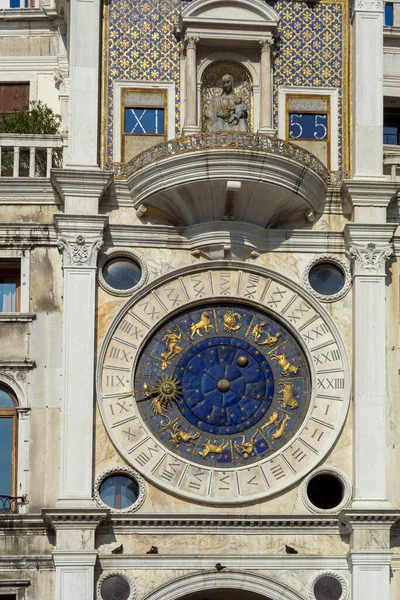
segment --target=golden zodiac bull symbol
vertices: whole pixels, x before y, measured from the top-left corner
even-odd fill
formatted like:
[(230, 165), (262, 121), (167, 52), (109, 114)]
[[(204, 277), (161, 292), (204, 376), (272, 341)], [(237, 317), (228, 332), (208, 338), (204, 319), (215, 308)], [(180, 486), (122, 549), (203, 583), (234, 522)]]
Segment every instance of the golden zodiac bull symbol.
[(193, 339), (196, 333), (201, 337), (204, 335), (200, 331), (204, 329), (207, 334), (209, 333), (209, 329), (214, 328), (210, 320), (208, 311), (201, 314), (201, 320), (196, 323), (192, 322), (190, 326), (191, 335), (191, 339)]
[(197, 440), (200, 436), (199, 432), (194, 433), (182, 431), (180, 424), (175, 424), (170, 432), (170, 437), (169, 442), (177, 447), (178, 447), (182, 441), (186, 446), (190, 445), (192, 440)]
[(294, 397), (294, 387), (293, 383), (289, 382), (282, 382), (282, 388), (278, 393), (283, 393), (283, 397), (278, 399), (279, 402), (281, 402), (283, 407), (288, 407), (295, 410), (298, 406), (298, 401)]
[(204, 459), (206, 458), (208, 454), (213, 453), (218, 454), (222, 454), (223, 450), (228, 446), (228, 440), (225, 444), (223, 441), (220, 445), (216, 445), (215, 443), (211, 443), (210, 437), (207, 441), (203, 442), (202, 446), (205, 448), (201, 451), (199, 451), (199, 455)]
[(242, 324), (242, 319), (241, 315), (229, 309), (225, 313), (223, 318), (224, 322), (224, 332), (234, 332), (239, 330)]
[(255, 439), (257, 435), (257, 432), (255, 432), (248, 442), (247, 440), (246, 442), (245, 436), (244, 434), (242, 440), (241, 444), (238, 444), (235, 440), (234, 445), (235, 449), (239, 455), (243, 456), (246, 459), (253, 453), (254, 449)]
[(286, 429), (288, 422), (290, 419), (289, 415), (286, 415), (282, 421), (280, 422), (279, 426), (276, 430), (272, 435), (272, 439), (277, 439), (281, 437), (284, 433)]
[(299, 370), (300, 366), (297, 367), (291, 364), (288, 360), (284, 354), (280, 355), (274, 353), (271, 357), (272, 359), (277, 361), (282, 370), (282, 376), (286, 376), (292, 373), (296, 374)]

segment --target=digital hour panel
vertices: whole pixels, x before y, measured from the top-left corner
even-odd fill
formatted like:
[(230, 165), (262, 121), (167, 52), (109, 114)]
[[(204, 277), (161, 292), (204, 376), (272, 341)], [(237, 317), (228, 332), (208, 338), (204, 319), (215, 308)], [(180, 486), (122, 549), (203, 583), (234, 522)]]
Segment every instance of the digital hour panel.
[(327, 114), (308, 113), (289, 113), (289, 139), (328, 140), (328, 118)]

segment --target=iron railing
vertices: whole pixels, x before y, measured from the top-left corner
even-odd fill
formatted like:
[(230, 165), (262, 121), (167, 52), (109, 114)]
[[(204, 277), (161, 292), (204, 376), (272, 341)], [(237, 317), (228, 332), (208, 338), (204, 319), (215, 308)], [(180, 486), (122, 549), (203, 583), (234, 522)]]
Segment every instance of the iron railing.
[(0, 514), (17, 514), (19, 511), (19, 507), (27, 504), (28, 503), (26, 494), (20, 497), (16, 496), (0, 495)]

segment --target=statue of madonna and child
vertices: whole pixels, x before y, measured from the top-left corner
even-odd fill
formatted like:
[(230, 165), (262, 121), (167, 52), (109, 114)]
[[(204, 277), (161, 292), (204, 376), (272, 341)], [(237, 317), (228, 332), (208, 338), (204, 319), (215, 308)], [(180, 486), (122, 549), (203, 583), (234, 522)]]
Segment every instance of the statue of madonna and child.
[(222, 91), (220, 95), (212, 98), (205, 106), (203, 113), (204, 130), (207, 132), (224, 132), (228, 131), (235, 132), (246, 132), (249, 130), (248, 123), (248, 109), (247, 105), (243, 103), (241, 96), (235, 94), (233, 77), (229, 74), (225, 74), (222, 78)]

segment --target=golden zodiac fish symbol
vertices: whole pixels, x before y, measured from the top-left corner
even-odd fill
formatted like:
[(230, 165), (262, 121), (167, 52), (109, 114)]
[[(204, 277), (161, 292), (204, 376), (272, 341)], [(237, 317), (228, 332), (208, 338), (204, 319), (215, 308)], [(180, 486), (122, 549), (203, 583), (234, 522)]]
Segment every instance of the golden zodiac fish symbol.
[(199, 438), (200, 436), (199, 432), (194, 433), (185, 431), (182, 430), (180, 425), (177, 423), (173, 425), (170, 435), (169, 443), (178, 447), (182, 441), (187, 447), (191, 445), (191, 441)]
[(284, 354), (280, 355), (276, 354), (271, 355), (272, 359), (277, 361), (282, 370), (282, 376), (286, 376), (292, 373), (296, 374), (299, 370), (300, 366), (297, 367), (291, 364), (288, 360)]
[(162, 371), (167, 369), (167, 360), (180, 353), (182, 349), (178, 344), (182, 336), (182, 333), (177, 334), (168, 329), (166, 333), (162, 339), (165, 343), (166, 351), (161, 353), (161, 355), (164, 360), (162, 362), (161, 367)]
[(201, 314), (201, 318), (197, 323), (191, 322), (193, 323), (190, 325), (191, 337), (193, 340), (196, 333), (201, 337), (204, 335), (200, 331), (204, 329), (207, 334), (209, 333), (209, 329), (214, 328), (210, 321), (208, 312), (204, 312)]
[(281, 437), (285, 432), (289, 419), (290, 421), (290, 416), (286, 415), (283, 420), (279, 423), (279, 427), (276, 429), (275, 433), (271, 434), (273, 439), (277, 439)]
[(207, 441), (203, 442), (202, 446), (205, 448), (201, 451), (199, 451), (199, 455), (204, 459), (206, 458), (208, 454), (213, 453), (218, 454), (222, 454), (223, 450), (228, 446), (228, 440), (225, 444), (223, 441), (220, 445), (216, 445), (215, 443), (211, 443), (210, 437)]
[(241, 315), (229, 309), (225, 313), (223, 318), (224, 322), (224, 332), (233, 332), (237, 331), (241, 328), (242, 322), (241, 324), (242, 319)]
[(145, 383), (143, 387), (146, 397), (153, 397), (151, 405), (154, 416), (162, 416), (168, 418), (167, 414), (174, 401), (178, 400), (182, 391), (182, 389), (179, 382), (175, 376), (169, 377), (164, 376), (149, 386)]
[(278, 399), (279, 402), (281, 402), (283, 407), (288, 407), (292, 409), (298, 408), (298, 401), (294, 397), (294, 387), (293, 383), (289, 382), (283, 382), (281, 390), (279, 390), (279, 393), (283, 393), (283, 397)]
[(235, 449), (239, 455), (243, 456), (246, 459), (253, 453), (254, 449), (255, 439), (257, 435), (257, 432), (255, 432), (248, 442), (247, 440), (246, 442), (245, 436), (244, 434), (242, 440), (241, 444), (238, 444), (235, 440), (234, 445)]

